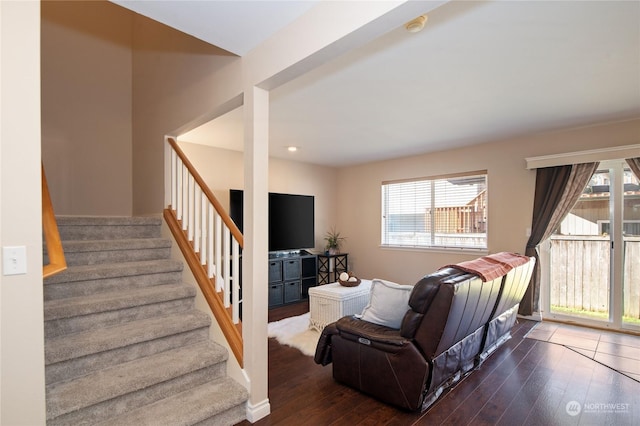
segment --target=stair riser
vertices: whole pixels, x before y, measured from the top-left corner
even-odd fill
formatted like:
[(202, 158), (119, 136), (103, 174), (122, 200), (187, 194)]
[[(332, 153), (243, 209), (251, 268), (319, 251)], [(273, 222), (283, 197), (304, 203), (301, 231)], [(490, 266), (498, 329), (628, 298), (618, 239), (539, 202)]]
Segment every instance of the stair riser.
[(101, 240), (141, 238), (159, 238), (161, 233), (160, 226), (136, 225), (109, 225), (87, 226), (68, 226), (59, 224), (58, 228), (62, 240)]
[(167, 425), (235, 425), (245, 419), (245, 403), (248, 397), (247, 390), (226, 376), (225, 378), (215, 380), (177, 395), (134, 410), (113, 418), (106, 422), (99, 422), (94, 426), (131, 425), (154, 425), (158, 423), (158, 419), (163, 419), (161, 423)]
[(92, 329), (125, 323), (131, 321), (182, 312), (189, 310), (194, 308), (194, 297), (179, 299), (111, 311), (79, 316), (57, 319), (45, 321), (45, 337), (56, 337), (64, 334), (75, 333)]
[[(226, 376), (227, 349), (210, 341), (210, 316), (195, 310), (195, 288), (184, 284), (182, 278), (183, 263), (171, 259), (171, 241), (161, 238), (161, 218), (61, 217), (57, 220), (69, 269), (44, 281), (45, 355), (46, 401), (47, 425), (86, 425), (173, 424), (234, 425), (245, 419), (246, 390)], [(141, 422), (116, 419), (142, 418)]]
[[(103, 402), (52, 418), (47, 412), (47, 426), (62, 425), (89, 425), (119, 414), (159, 400), (173, 394), (181, 392), (203, 384), (209, 381), (226, 374), (226, 362), (222, 362), (143, 389), (125, 394)], [(163, 423), (158, 419), (159, 424)]]
[[(171, 252), (171, 248), (157, 248), (153, 249), (125, 250), (101, 251), (77, 252), (65, 253), (65, 259), (68, 266), (93, 265), (111, 263), (118, 263), (165, 259), (169, 259)], [(48, 264), (48, 256), (44, 256), (44, 262)]]
[(106, 351), (100, 353), (64, 361), (46, 366), (45, 372), (47, 385), (81, 376), (97, 370), (176, 348), (207, 340), (209, 331), (208, 326), (197, 329), (152, 340), (138, 343), (124, 347)]
[(84, 296), (118, 290), (123, 290), (147, 287), (158, 285), (178, 283), (182, 281), (182, 271), (175, 271), (173, 272), (165, 272), (154, 274), (136, 275), (132, 276), (108, 278), (104, 279), (58, 283), (54, 284), (45, 284), (44, 289), (44, 300), (52, 300), (64, 298)]
[[(246, 408), (244, 403), (232, 408), (200, 422), (193, 425), (196, 426), (231, 426), (239, 423), (246, 419)], [(303, 424), (302, 420), (300, 423)]]

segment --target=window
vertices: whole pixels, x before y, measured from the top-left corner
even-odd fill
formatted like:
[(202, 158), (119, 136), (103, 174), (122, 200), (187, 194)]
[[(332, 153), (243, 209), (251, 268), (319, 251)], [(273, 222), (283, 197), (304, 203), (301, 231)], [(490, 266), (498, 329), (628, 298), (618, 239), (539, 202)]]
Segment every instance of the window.
[(487, 249), (487, 176), (486, 171), (472, 173), (402, 181), (382, 182), (382, 245), (395, 247)]

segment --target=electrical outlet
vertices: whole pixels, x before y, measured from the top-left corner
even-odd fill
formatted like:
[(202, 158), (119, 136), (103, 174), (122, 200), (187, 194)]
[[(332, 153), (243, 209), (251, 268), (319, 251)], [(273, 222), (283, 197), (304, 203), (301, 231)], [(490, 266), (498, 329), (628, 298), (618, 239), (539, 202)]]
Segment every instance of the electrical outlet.
[(7, 246), (3, 248), (3, 275), (12, 275), (25, 274), (27, 273), (26, 260), (26, 246)]

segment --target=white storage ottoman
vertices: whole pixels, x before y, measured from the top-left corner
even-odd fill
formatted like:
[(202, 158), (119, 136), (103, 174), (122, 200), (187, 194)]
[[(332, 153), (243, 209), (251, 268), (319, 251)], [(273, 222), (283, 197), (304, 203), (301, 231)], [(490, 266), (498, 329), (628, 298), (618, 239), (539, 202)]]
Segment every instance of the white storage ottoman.
[(371, 281), (362, 279), (360, 285), (353, 287), (345, 287), (337, 283), (333, 283), (309, 288), (310, 317), (310, 327), (321, 331), (327, 325), (339, 319), (344, 316), (360, 314), (369, 302), (369, 297), (371, 285)]

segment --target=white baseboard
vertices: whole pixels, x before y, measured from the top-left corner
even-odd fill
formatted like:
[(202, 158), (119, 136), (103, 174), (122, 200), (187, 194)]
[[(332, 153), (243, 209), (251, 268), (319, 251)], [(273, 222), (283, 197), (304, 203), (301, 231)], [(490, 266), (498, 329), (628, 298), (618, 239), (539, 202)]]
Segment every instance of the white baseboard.
[(269, 415), (270, 413), (270, 404), (268, 399), (266, 399), (253, 406), (250, 402), (247, 402), (246, 409), (246, 417), (249, 422), (253, 423)]

